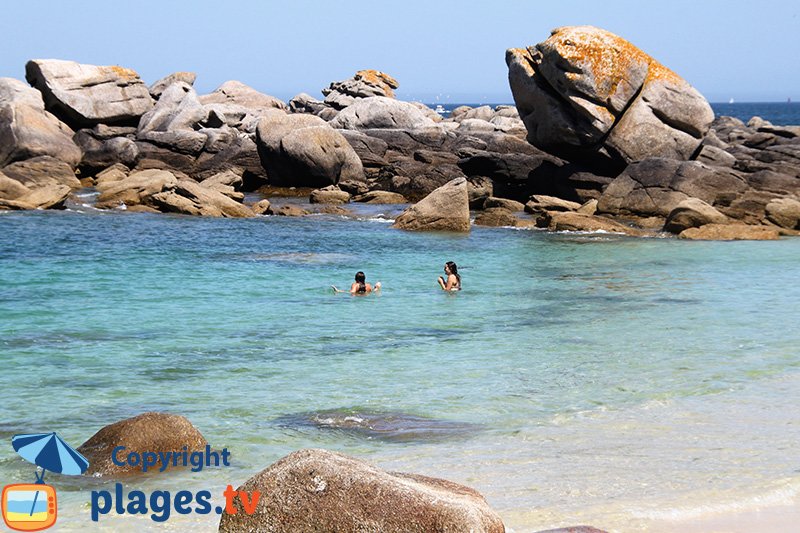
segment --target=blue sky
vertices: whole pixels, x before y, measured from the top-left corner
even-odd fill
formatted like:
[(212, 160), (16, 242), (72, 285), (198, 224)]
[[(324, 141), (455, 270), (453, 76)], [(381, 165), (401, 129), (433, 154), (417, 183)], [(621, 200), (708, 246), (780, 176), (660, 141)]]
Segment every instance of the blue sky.
[(589, 24), (607, 29), (627, 39), (687, 79), (711, 101), (771, 101), (800, 100), (800, 2), (781, 0), (759, 3), (748, 1), (557, 1), (460, 2), (444, 1), (363, 2), (171, 1), (41, 1), (4, 3), (0, 32), (0, 75), (23, 79), (26, 60), (33, 58), (56, 58), (103, 65), (118, 64), (136, 70), (148, 84), (178, 69), (197, 72), (196, 89), (207, 93), (229, 79), (236, 79), (285, 100), (302, 91), (320, 97), (319, 90), (334, 80), (345, 79), (361, 68), (373, 68), (390, 73), (400, 81), (399, 98), (436, 102), (510, 102), (504, 59), (505, 48), (530, 46), (547, 38), (552, 27)]

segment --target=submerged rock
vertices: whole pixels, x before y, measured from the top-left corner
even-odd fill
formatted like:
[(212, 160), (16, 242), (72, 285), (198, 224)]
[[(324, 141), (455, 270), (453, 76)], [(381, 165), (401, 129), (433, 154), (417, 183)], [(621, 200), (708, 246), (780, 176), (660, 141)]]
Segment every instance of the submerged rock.
[(182, 453), (185, 447), (188, 452), (204, 450), (208, 443), (201, 433), (184, 416), (153, 412), (147, 412), (131, 418), (125, 419), (104, 427), (79, 447), (78, 451), (88, 459), (90, 464), (87, 475), (116, 476), (127, 475), (141, 472), (140, 468), (131, 466), (127, 463), (123, 466), (116, 465), (112, 460), (112, 452), (116, 446), (126, 446), (126, 453), (161, 452)]
[(423, 417), (406, 413), (380, 412), (358, 409), (334, 409), (286, 416), (275, 420), (279, 425), (292, 428), (312, 428), (325, 431), (332, 431), (344, 433), (357, 437), (388, 442), (426, 442), (470, 437), (482, 428), (478, 425), (469, 423)]
[(414, 205), (405, 210), (395, 221), (393, 227), (408, 230), (446, 231), (469, 232), (470, 228), (469, 203), (469, 198), (466, 178), (457, 178), (438, 188)]
[(245, 514), (237, 498), (237, 514), (223, 514), (219, 527), (220, 532), (262, 531), (296, 533), (327, 531), (382, 531), (424, 533), (459, 531), (502, 533), (505, 528), (500, 518), (489, 506), (484, 498), (476, 490), (446, 480), (414, 474), (386, 472), (360, 460), (324, 450), (309, 449), (293, 452), (245, 482), (238, 490), (259, 491), (261, 496), (254, 514)]
[(714, 117), (713, 110), (703, 96), (680, 77), (625, 40), (609, 32), (590, 26), (558, 27), (545, 42), (523, 49), (509, 49), (506, 55), (511, 89), (521, 117), (528, 131), (528, 140), (536, 146), (570, 160), (582, 160), (618, 169), (629, 163), (653, 157), (687, 160), (696, 152)]

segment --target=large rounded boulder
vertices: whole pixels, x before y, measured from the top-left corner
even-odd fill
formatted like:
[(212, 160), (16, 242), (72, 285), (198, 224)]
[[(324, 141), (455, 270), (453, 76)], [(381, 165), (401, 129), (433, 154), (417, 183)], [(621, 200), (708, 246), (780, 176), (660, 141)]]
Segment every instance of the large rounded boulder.
[(266, 110), (258, 123), (256, 139), (259, 155), (272, 185), (306, 187), (323, 187), (348, 180), (365, 181), (362, 163), (354, 150), (342, 134), (335, 130), (321, 118), (306, 114), (288, 114), (279, 110)]
[(31, 60), (26, 65), (26, 80), (42, 93), (47, 109), (72, 126), (91, 127), (97, 124), (136, 124), (141, 116), (153, 107), (153, 101), (148, 88), (134, 70), (116, 66), (100, 66), (81, 64), (71, 61), (51, 60)]
[(520, 115), (527, 129), (529, 142), (542, 149), (567, 159), (607, 165), (611, 169), (619, 170), (629, 163), (652, 157), (687, 160), (695, 153), (713, 121), (713, 112), (705, 98), (682, 78), (624, 39), (607, 31), (589, 26), (559, 27), (542, 43), (523, 49), (509, 49), (506, 54), (511, 89)]
[(238, 490), (261, 492), (254, 514), (246, 514), (240, 500), (235, 500), (236, 514), (224, 514), (218, 530), (223, 533), (237, 533), (246, 531), (306, 533), (325, 531), (389, 531), (399, 533), (429, 533), (459, 531), (503, 533), (504, 526), (499, 516), (491, 509), (482, 495), (473, 489), (446, 480), (419, 475), (384, 471), (364, 462), (338, 453), (315, 449), (304, 449), (290, 454), (248, 480)]
[(78, 451), (91, 462), (86, 475), (125, 475), (142, 471), (127, 463), (123, 466), (116, 465), (112, 459), (113, 450), (120, 445), (126, 449), (117, 457), (124, 459), (128, 453), (135, 452), (141, 455), (144, 452), (165, 452), (182, 453), (185, 448), (188, 452), (204, 450), (208, 443), (201, 433), (184, 417), (177, 415), (153, 412), (148, 412), (120, 421), (104, 427), (79, 447)]
[(407, 209), (395, 220), (394, 227), (406, 230), (416, 230), (470, 232), (469, 196), (466, 178), (456, 178), (435, 190), (417, 203)]

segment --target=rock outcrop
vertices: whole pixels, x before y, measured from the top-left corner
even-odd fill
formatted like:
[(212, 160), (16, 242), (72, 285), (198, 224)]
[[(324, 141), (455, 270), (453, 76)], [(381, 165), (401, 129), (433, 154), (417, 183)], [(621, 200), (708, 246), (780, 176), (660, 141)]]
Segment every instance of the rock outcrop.
[(96, 186), (100, 194), (97, 200), (96, 207), (101, 209), (124, 208), (143, 206), (163, 212), (170, 212), (191, 215), (219, 217), (251, 217), (255, 215), (250, 208), (233, 199), (224, 191), (219, 190), (220, 183), (214, 180), (207, 185), (188, 179), (179, 179), (169, 171), (151, 169), (132, 173), (123, 179), (105, 180)]
[(149, 87), (149, 91), (153, 99), (158, 100), (163, 92), (167, 88), (174, 83), (181, 82), (193, 86), (196, 80), (196, 74), (193, 72), (180, 71), (171, 74), (155, 82)]
[(41, 92), (47, 109), (69, 125), (75, 127), (91, 127), (97, 124), (135, 124), (153, 105), (153, 100), (146, 86), (135, 71), (117, 66), (99, 66), (80, 64), (72, 61), (50, 60), (30, 60), (26, 66), (26, 79), (30, 84)]
[(13, 210), (46, 209), (62, 208), (72, 190), (70, 187), (54, 183), (35, 186), (32, 190), (18, 181), (0, 173), (0, 209)]
[(331, 122), (332, 127), (340, 129), (350, 129), (359, 130), (377, 128), (404, 129), (411, 129), (432, 127), (436, 124), (413, 104), (385, 97), (376, 96), (359, 100), (340, 112)]
[(262, 163), (268, 174), (271, 185), (306, 187), (322, 187), (347, 180), (364, 181), (364, 171), (360, 160), (353, 149), (344, 137), (323, 120), (313, 115), (301, 114), (287, 114), (278, 110), (272, 110), (261, 117), (257, 130), (257, 144)]
[(60, 160), (75, 168), (81, 159), (81, 150), (72, 140), (73, 132), (68, 126), (46, 111), (40, 92), (13, 78), (0, 78), (0, 167), (16, 161), (22, 161), (40, 156), (50, 156)]
[(724, 224), (728, 222), (728, 218), (713, 207), (705, 202), (697, 198), (689, 198), (679, 203), (669, 214), (664, 226), (664, 230), (672, 233), (679, 234), (683, 231), (689, 228), (699, 227), (709, 224)]
[(109, 209), (123, 207), (129, 207), (146, 203), (152, 195), (177, 186), (177, 179), (171, 172), (161, 170), (152, 169), (133, 173), (120, 179), (98, 182), (97, 187), (99, 195), (95, 206), (100, 209)]
[(683, 201), (689, 198), (697, 198), (711, 205), (728, 205), (737, 197), (750, 188), (744, 177), (728, 168), (710, 167), (702, 163), (692, 161), (686, 162), (660, 158), (653, 158), (631, 165), (607, 187), (599, 199), (598, 212), (618, 216), (650, 217), (654, 216), (664, 218)]
[(329, 204), (334, 205), (348, 203), (352, 196), (347, 192), (342, 190), (335, 186), (331, 185), (324, 188), (312, 191), (309, 200), (311, 204)]
[(504, 526), (500, 518), (489, 506), (483, 497), (475, 490), (446, 480), (419, 475), (383, 471), (362, 461), (329, 451), (312, 449), (295, 451), (248, 480), (237, 490), (258, 491), (262, 494), (253, 514), (246, 514), (237, 499), (237, 514), (224, 514), (218, 527), (221, 533), (252, 531), (304, 533), (323, 531), (384, 531), (416, 533), (441, 533), (453, 531), (471, 531), (477, 533), (503, 533)]
[(153, 412), (147, 412), (137, 416), (119, 421), (102, 428), (78, 448), (79, 452), (89, 460), (90, 466), (85, 475), (122, 476), (141, 472), (141, 470), (127, 463), (123, 466), (116, 465), (112, 460), (112, 452), (117, 445), (126, 447), (125, 453), (136, 452), (140, 454), (144, 452), (165, 452), (182, 453), (185, 448), (188, 452), (204, 450), (208, 443), (201, 433), (184, 416)]
[(241, 106), (249, 111), (259, 115), (270, 109), (275, 109), (288, 110), (287, 104), (281, 100), (272, 96), (262, 93), (239, 81), (232, 80), (224, 83), (213, 92), (207, 95), (200, 96), (199, 99), (202, 104), (231, 104)]
[(552, 211), (548, 211), (537, 219), (537, 226), (545, 228), (555, 231), (593, 232), (616, 233), (637, 236), (643, 236), (643, 231), (603, 217), (574, 212)]
[(420, 201), (406, 210), (395, 220), (394, 227), (406, 230), (419, 230), (466, 232), (470, 231), (469, 198), (466, 179), (458, 178), (436, 189)]
[(374, 70), (360, 70), (352, 78), (345, 80), (331, 83), (328, 88), (323, 89), (322, 92), (325, 97), (324, 103), (335, 109), (343, 109), (351, 105), (359, 99), (377, 96), (383, 97), (394, 98), (393, 90), (399, 87), (398, 82), (388, 74)]
[(590, 26), (558, 27), (545, 42), (523, 49), (509, 49), (506, 55), (510, 84), (517, 108), (528, 132), (528, 140), (534, 145), (568, 160), (583, 161), (617, 171), (630, 163), (653, 157), (687, 160), (697, 151), (715, 115), (704, 97), (680, 77), (625, 40), (609, 32)]
[(354, 202), (373, 204), (401, 204), (408, 203), (407, 199), (400, 194), (387, 191), (375, 190), (377, 191), (370, 191), (352, 198)]
[(521, 219), (514, 215), (512, 211), (503, 207), (491, 207), (485, 209), (478, 214), (475, 219), (475, 225), (493, 227), (531, 227), (535, 225), (535, 221), (531, 219)]
[(32, 189), (54, 185), (64, 185), (73, 189), (81, 189), (81, 184), (71, 167), (67, 163), (49, 156), (40, 156), (34, 158), (16, 162), (6, 166), (1, 170), (7, 177), (11, 178)]
[(733, 224), (708, 224), (700, 227), (689, 228), (680, 233), (679, 237), (683, 239), (700, 240), (720, 240), (724, 241), (733, 240), (777, 240), (779, 237), (779, 231), (773, 227), (757, 225)]
[(245, 218), (254, 216), (253, 212), (246, 206), (232, 199), (228, 196), (212, 188), (206, 187), (192, 180), (180, 180), (170, 189), (153, 194), (150, 200), (154, 207), (163, 212), (172, 212), (191, 215), (216, 217)]

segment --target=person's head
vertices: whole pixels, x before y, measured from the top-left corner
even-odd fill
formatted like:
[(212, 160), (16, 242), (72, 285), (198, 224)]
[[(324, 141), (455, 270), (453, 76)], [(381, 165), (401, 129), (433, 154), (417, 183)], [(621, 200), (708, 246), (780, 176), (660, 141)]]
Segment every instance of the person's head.
[(356, 273), (355, 277), (355, 281), (360, 284), (364, 284), (366, 279), (364, 272), (360, 271)]
[(456, 263), (449, 261), (444, 265), (444, 270), (447, 275), (453, 274), (454, 275), (460, 280), (460, 276), (458, 273), (458, 268), (456, 264)]

